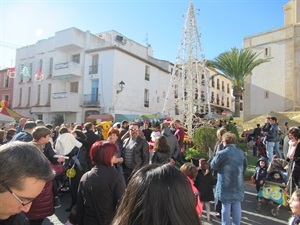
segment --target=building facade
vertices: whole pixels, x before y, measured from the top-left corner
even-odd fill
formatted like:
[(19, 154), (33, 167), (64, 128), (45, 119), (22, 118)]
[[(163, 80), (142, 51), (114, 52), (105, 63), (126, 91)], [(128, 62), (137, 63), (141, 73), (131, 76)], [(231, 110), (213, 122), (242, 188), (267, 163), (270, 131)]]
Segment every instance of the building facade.
[[(75, 122), (80, 123), (85, 121), (89, 115), (123, 114), (134, 114), (141, 115), (161, 112), (170, 76), (170, 62), (153, 58), (151, 46), (143, 46), (127, 38), (115, 31), (110, 31), (93, 35), (88, 31), (84, 32), (76, 28), (71, 28), (54, 33), (54, 37), (39, 41), (35, 44), (18, 49), (16, 56), (16, 76), (14, 80), (15, 88), (13, 106), (16, 111), (25, 116), (43, 120), (50, 123), (58, 115), (62, 115), (66, 123)], [(120, 83), (123, 84), (120, 90)]]
[(3, 100), (8, 102), (8, 106), (6, 107), (12, 108), (13, 96), (14, 81), (13, 79), (15, 76), (14, 68), (8, 68), (0, 70), (0, 101), (2, 101)]
[[(171, 69), (174, 65), (167, 61), (154, 58), (151, 46), (144, 46), (132, 40), (113, 30), (92, 35), (89, 31), (85, 32), (73, 27), (68, 29), (56, 32), (55, 36), (39, 41), (35, 44), (17, 49), (16, 58), (16, 65), (12, 108), (22, 115), (36, 119), (41, 119), (48, 123), (53, 123), (57, 116), (63, 117), (65, 123), (81, 123), (86, 121), (90, 118), (113, 118), (117, 115), (138, 115), (161, 114), (170, 80)], [(226, 77), (216, 76), (211, 82), (213, 100), (211, 104), (214, 112), (219, 113), (232, 108), (231, 95), (228, 88), (232, 88), (230, 82)]]
[(244, 111), (243, 113), (244, 121), (272, 111), (279, 112), (290, 111), (294, 111), (300, 108), (300, 53), (300, 2), (296, 0), (292, 0), (283, 6), (285, 21), (283, 27), (250, 36), (244, 38), (244, 48), (249, 48), (256, 52), (260, 53), (259, 57), (264, 58), (271, 57), (271, 62), (262, 64), (254, 69), (252, 75), (247, 77), (245, 81), (244, 102)]

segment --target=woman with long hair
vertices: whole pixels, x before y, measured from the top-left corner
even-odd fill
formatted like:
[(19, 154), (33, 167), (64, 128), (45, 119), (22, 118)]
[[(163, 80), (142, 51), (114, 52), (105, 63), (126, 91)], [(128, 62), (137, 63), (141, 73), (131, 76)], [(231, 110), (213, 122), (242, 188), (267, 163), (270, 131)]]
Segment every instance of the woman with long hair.
[(129, 181), (127, 188), (123, 196), (115, 217), (111, 225), (155, 225), (159, 224), (170, 225), (179, 225), (186, 224), (201, 225), (201, 221), (195, 209), (196, 199), (189, 182), (186, 176), (177, 168), (169, 164), (159, 165), (161, 164), (152, 164), (143, 167), (136, 172)]
[(160, 136), (156, 138), (154, 145), (154, 153), (151, 162), (153, 163), (157, 163), (162, 164), (169, 163), (170, 161), (170, 156), (171, 158), (170, 151), (170, 147), (167, 142), (167, 140), (165, 136)]

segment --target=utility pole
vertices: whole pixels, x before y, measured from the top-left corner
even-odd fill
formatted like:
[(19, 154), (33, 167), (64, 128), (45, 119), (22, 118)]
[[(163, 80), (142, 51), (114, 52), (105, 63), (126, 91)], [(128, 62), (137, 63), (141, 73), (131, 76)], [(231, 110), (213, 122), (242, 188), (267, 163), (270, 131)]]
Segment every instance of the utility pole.
[(185, 127), (187, 128), (189, 137), (192, 138), (193, 134), (193, 119), (198, 116), (195, 114), (211, 114), (210, 103), (209, 78), (209, 73), (205, 68), (205, 59), (201, 45), (200, 40), (201, 35), (198, 32), (197, 25), (195, 17), (193, 4), (190, 1), (188, 10), (185, 16), (185, 23), (183, 29), (181, 42), (179, 46), (175, 64), (171, 72), (171, 77), (162, 113), (175, 119), (180, 119)]

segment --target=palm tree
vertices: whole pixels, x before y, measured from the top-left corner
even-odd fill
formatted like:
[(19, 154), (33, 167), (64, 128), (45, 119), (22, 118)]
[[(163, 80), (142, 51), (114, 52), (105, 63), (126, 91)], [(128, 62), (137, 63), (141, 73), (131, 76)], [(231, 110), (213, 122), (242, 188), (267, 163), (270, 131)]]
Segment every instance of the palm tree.
[(208, 60), (206, 64), (209, 67), (211, 67), (219, 71), (224, 75), (231, 79), (233, 84), (233, 95), (235, 98), (235, 116), (238, 117), (240, 116), (240, 99), (243, 93), (244, 87), (244, 80), (246, 76), (251, 75), (253, 69), (262, 63), (269, 62), (272, 58), (257, 59), (260, 53), (254, 52), (250, 49), (239, 49), (235, 47), (229, 51), (222, 53), (213, 60)]

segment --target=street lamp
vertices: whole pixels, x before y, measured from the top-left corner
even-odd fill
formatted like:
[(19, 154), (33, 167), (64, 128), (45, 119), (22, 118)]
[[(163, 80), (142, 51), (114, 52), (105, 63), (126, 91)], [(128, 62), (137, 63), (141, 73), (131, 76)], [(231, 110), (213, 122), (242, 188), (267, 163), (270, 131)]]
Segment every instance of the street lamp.
[(117, 94), (120, 94), (118, 93), (122, 92), (123, 88), (124, 90), (125, 84), (122, 80), (119, 84), (119, 88), (121, 89), (117, 90)]

